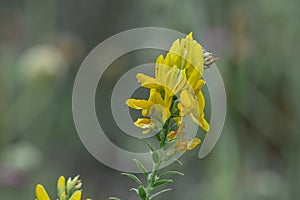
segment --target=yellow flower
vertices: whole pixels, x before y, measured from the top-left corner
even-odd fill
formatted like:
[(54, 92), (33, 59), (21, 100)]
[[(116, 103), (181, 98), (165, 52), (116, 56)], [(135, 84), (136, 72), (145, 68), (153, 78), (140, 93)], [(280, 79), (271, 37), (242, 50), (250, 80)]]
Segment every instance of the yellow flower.
[[(141, 86), (150, 89), (150, 96), (148, 100), (136, 99), (128, 99), (126, 102), (128, 106), (134, 109), (142, 110), (142, 115), (151, 118), (153, 113), (160, 113), (161, 117), (163, 123), (171, 117), (177, 122), (177, 126), (181, 124), (183, 116), (187, 115), (202, 128), (207, 132), (209, 129), (209, 125), (204, 117), (204, 111), (205, 101), (201, 89), (205, 83), (202, 79), (204, 63), (203, 50), (200, 44), (193, 40), (192, 33), (191, 33), (185, 38), (176, 40), (171, 46), (169, 51), (165, 57), (161, 55), (156, 59), (155, 74), (155, 78), (139, 73), (137, 75), (137, 79), (141, 84)], [(176, 105), (180, 112), (178, 113), (174, 113), (174, 109), (170, 107), (177, 101)], [(138, 120), (135, 125), (144, 127), (145, 124), (141, 125)], [(181, 97), (174, 101), (174, 95)], [(146, 125), (150, 126), (150, 122)], [(150, 112), (154, 110), (155, 112)]]
[(73, 194), (69, 200), (81, 200), (82, 191), (81, 193), (81, 191), (77, 191), (74, 193)]
[(199, 90), (196, 94), (187, 90), (185, 90), (181, 92), (180, 97), (181, 102), (179, 103), (178, 107), (182, 116), (187, 115), (204, 130), (208, 131), (210, 127), (207, 121), (205, 120), (204, 115), (205, 100), (202, 92)]
[(189, 141), (187, 139), (186, 141), (178, 142), (177, 143), (175, 146), (176, 149), (180, 151), (185, 152), (188, 150), (192, 150), (193, 149), (201, 143), (201, 140), (199, 138), (195, 138)]
[[(140, 73), (136, 75), (139, 83), (140, 82), (142, 87), (149, 88), (155, 88), (159, 90), (161, 90), (165, 92), (164, 99), (168, 99), (175, 95), (185, 86), (186, 82), (186, 78), (185, 71), (181, 70), (179, 70), (175, 65), (172, 67), (167, 66), (169, 65), (157, 63), (160, 61), (157, 61), (156, 74), (156, 78), (153, 78), (146, 75)], [(162, 56), (161, 56), (157, 59), (159, 60), (163, 60)]]
[(191, 140), (187, 140), (183, 141), (183, 137), (184, 133), (183, 134), (184, 127), (184, 123), (181, 123), (176, 132), (172, 131), (168, 134), (168, 140), (169, 138), (169, 137), (173, 139), (176, 137), (177, 137), (177, 140), (175, 146), (174, 145), (175, 149), (176, 149), (180, 151), (185, 152), (188, 150), (192, 150), (193, 149), (201, 143), (201, 140), (198, 138), (194, 138)]
[(143, 117), (144, 116), (149, 116), (151, 110), (152, 111), (151, 113), (155, 112), (155, 111), (159, 112), (162, 116), (161, 117), (161, 121), (164, 123), (170, 116), (171, 115), (170, 110), (170, 106), (172, 102), (172, 100), (171, 98), (163, 99), (161, 95), (158, 90), (154, 88), (150, 90), (150, 95), (148, 100), (132, 99), (128, 99), (126, 102), (126, 104), (130, 107), (134, 109), (142, 110)]
[(65, 178), (64, 176), (60, 176), (57, 182), (57, 192), (60, 199), (61, 200), (66, 200), (66, 191), (65, 193), (66, 185)]
[(167, 138), (169, 141), (174, 139), (176, 137), (177, 133), (174, 131), (170, 131), (170, 133), (168, 133)]
[(155, 127), (155, 125), (152, 121), (151, 119), (147, 118), (138, 118), (136, 122), (134, 124), (138, 127), (145, 129), (147, 130), (143, 131), (143, 134), (145, 134), (149, 133), (150, 129)]
[(204, 60), (203, 57), (203, 50), (201, 46), (197, 41), (193, 40), (192, 33), (192, 32), (185, 38), (180, 40), (178, 39), (173, 43), (168, 54), (167, 53), (166, 59), (171, 63), (169, 64), (175, 65), (180, 69), (185, 69), (186, 71), (187, 79), (193, 75), (193, 80), (198, 80), (202, 77), (203, 71)]
[(191, 140), (190, 140), (187, 145), (187, 150), (192, 150), (193, 149), (201, 143), (201, 140), (199, 138), (195, 138)]
[(42, 185), (38, 184), (36, 187), (36, 199), (39, 200), (50, 200), (49, 196), (46, 191), (44, 187)]
[[(60, 176), (57, 182), (57, 191), (58, 199), (56, 200), (81, 200), (82, 191), (81, 188), (82, 184), (80, 178), (79, 180), (79, 176), (77, 176), (73, 179), (69, 178), (67, 182), (67, 184), (65, 178), (66, 177)], [(38, 184), (36, 187), (36, 200), (50, 200), (50, 198), (45, 189), (42, 185)], [(85, 199), (88, 200), (92, 200), (90, 199)]]

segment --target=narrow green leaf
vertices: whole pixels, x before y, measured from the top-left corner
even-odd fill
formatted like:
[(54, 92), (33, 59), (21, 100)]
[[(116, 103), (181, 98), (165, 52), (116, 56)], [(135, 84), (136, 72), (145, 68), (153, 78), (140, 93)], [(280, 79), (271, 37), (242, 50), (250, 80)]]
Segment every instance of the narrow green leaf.
[(121, 200), (121, 199), (114, 197), (110, 197), (109, 200)]
[(149, 198), (150, 200), (159, 195), (165, 192), (171, 191), (173, 189), (168, 188), (170, 189), (166, 189), (158, 192), (154, 194)]
[(152, 185), (153, 188), (166, 184), (173, 182), (173, 180), (169, 179), (161, 179), (163, 180), (159, 180)]
[(138, 189), (134, 188), (131, 188), (130, 191), (133, 191), (137, 193), (138, 195)]
[(183, 165), (183, 163), (179, 160), (174, 160), (181, 165)]
[(140, 185), (144, 185), (143, 184), (140, 179), (136, 176), (132, 174), (127, 173), (123, 173), (121, 174), (129, 177), (133, 180)]
[(160, 159), (160, 157), (158, 153), (158, 152), (155, 151), (150, 153), (152, 153), (152, 159), (155, 164), (159, 163)]
[(144, 187), (140, 186), (139, 185), (138, 192), (138, 193), (141, 199), (146, 199), (147, 195), (147, 193)]
[(175, 174), (179, 175), (184, 176), (184, 174), (180, 172), (176, 171), (168, 171), (163, 173), (158, 177), (160, 178), (166, 176)]
[(148, 141), (142, 138), (139, 139), (141, 140), (149, 147), (151, 151), (155, 151), (155, 150)]
[(136, 159), (133, 159), (135, 162), (140, 171), (147, 177), (148, 175), (147, 169), (145, 168), (141, 162)]

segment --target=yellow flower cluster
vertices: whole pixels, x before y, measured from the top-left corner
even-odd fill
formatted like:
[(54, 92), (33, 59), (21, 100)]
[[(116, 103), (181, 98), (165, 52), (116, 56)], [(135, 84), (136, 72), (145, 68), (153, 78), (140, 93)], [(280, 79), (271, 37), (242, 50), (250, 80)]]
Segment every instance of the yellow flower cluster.
[[(155, 74), (155, 78), (139, 73), (136, 78), (143, 88), (150, 88), (150, 95), (148, 100), (140, 99), (129, 99), (125, 102), (130, 108), (141, 110), (144, 118), (140, 118), (134, 123), (137, 126), (146, 130), (142, 133), (148, 133), (150, 129), (157, 127), (159, 121), (163, 124), (170, 119), (174, 119), (177, 123), (179, 127), (182, 122), (182, 118), (187, 115), (204, 130), (209, 131), (209, 125), (204, 116), (205, 100), (201, 89), (205, 83), (202, 78), (204, 65), (204, 61), (203, 50), (200, 44), (195, 41), (191, 33), (185, 38), (176, 40), (172, 45), (169, 51), (165, 57), (161, 55), (156, 59)], [(186, 149), (190, 149), (200, 143), (200, 140), (196, 138), (196, 140), (190, 141), (185, 143)], [(169, 134), (168, 139), (175, 138), (178, 131), (174, 131)]]
[[(81, 188), (82, 184), (80, 178), (79, 180), (79, 176), (77, 176), (73, 179), (69, 178), (66, 183), (65, 177), (61, 176), (60, 176), (57, 182), (57, 193), (58, 197), (57, 200), (81, 200), (82, 191)], [(42, 185), (38, 184), (36, 187), (36, 200), (50, 200), (50, 198), (44, 187)], [(88, 200), (92, 200), (90, 199), (85, 199)]]

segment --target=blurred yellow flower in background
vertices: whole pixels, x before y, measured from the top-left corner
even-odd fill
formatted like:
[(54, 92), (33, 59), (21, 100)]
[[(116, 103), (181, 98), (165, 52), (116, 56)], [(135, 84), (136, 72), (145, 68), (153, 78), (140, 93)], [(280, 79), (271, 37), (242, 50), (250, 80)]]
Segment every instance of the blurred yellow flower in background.
[[(58, 197), (57, 200), (81, 200), (82, 192), (81, 188), (82, 184), (82, 183), (78, 176), (72, 179), (70, 178), (66, 181), (64, 176), (60, 176), (57, 182), (57, 193)], [(50, 198), (44, 187), (40, 184), (39, 183), (36, 187), (36, 200), (50, 200)], [(85, 199), (88, 200), (92, 200), (90, 199)]]
[(36, 199), (39, 200), (50, 200), (50, 198), (44, 187), (42, 185), (38, 184), (36, 187)]

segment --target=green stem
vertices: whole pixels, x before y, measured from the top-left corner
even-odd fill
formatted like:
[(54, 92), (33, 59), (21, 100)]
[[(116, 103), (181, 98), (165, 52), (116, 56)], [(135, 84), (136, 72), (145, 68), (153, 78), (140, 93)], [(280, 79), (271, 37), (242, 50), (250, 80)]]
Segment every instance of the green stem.
[(149, 178), (148, 181), (146, 188), (146, 191), (147, 195), (145, 199), (145, 200), (149, 200), (150, 199), (150, 195), (153, 189), (152, 187), (155, 181), (159, 167), (160, 167), (161, 161), (160, 161), (156, 164), (154, 164), (154, 166)]
[[(145, 186), (146, 194), (147, 194), (144, 199), (140, 199), (143, 200), (150, 200), (151, 193), (153, 189), (153, 184), (155, 183), (157, 175), (157, 173), (161, 164), (161, 155), (159, 155), (159, 160), (158, 162), (154, 162), (153, 160), (153, 168), (151, 172), (148, 177), (147, 184), (146, 188)], [(163, 129), (156, 134), (157, 139), (160, 144), (160, 147), (161, 149), (165, 147), (167, 140), (167, 136), (169, 131), (171, 119), (171, 117), (167, 119), (163, 126)], [(173, 98), (173, 100), (170, 108), (171, 114), (173, 110), (175, 105), (175, 102), (177, 98), (175, 95)]]
[(168, 118), (163, 127), (161, 139), (160, 144), (160, 148), (163, 148), (166, 144), (167, 137), (169, 129), (169, 126), (171, 118)]
[[(146, 191), (147, 195), (146, 195), (145, 199), (141, 199), (144, 200), (150, 200), (150, 195), (153, 189), (153, 187), (152, 187), (156, 180), (157, 173), (161, 164), (161, 155), (159, 156), (159, 160), (157, 163), (153, 162), (153, 168), (150, 174), (149, 175), (146, 188), (145, 187)], [(155, 135), (161, 135), (159, 136), (160, 148), (164, 148), (166, 144), (167, 136), (169, 129), (170, 122), (171, 118), (169, 118), (165, 123), (161, 132), (161, 133)]]

